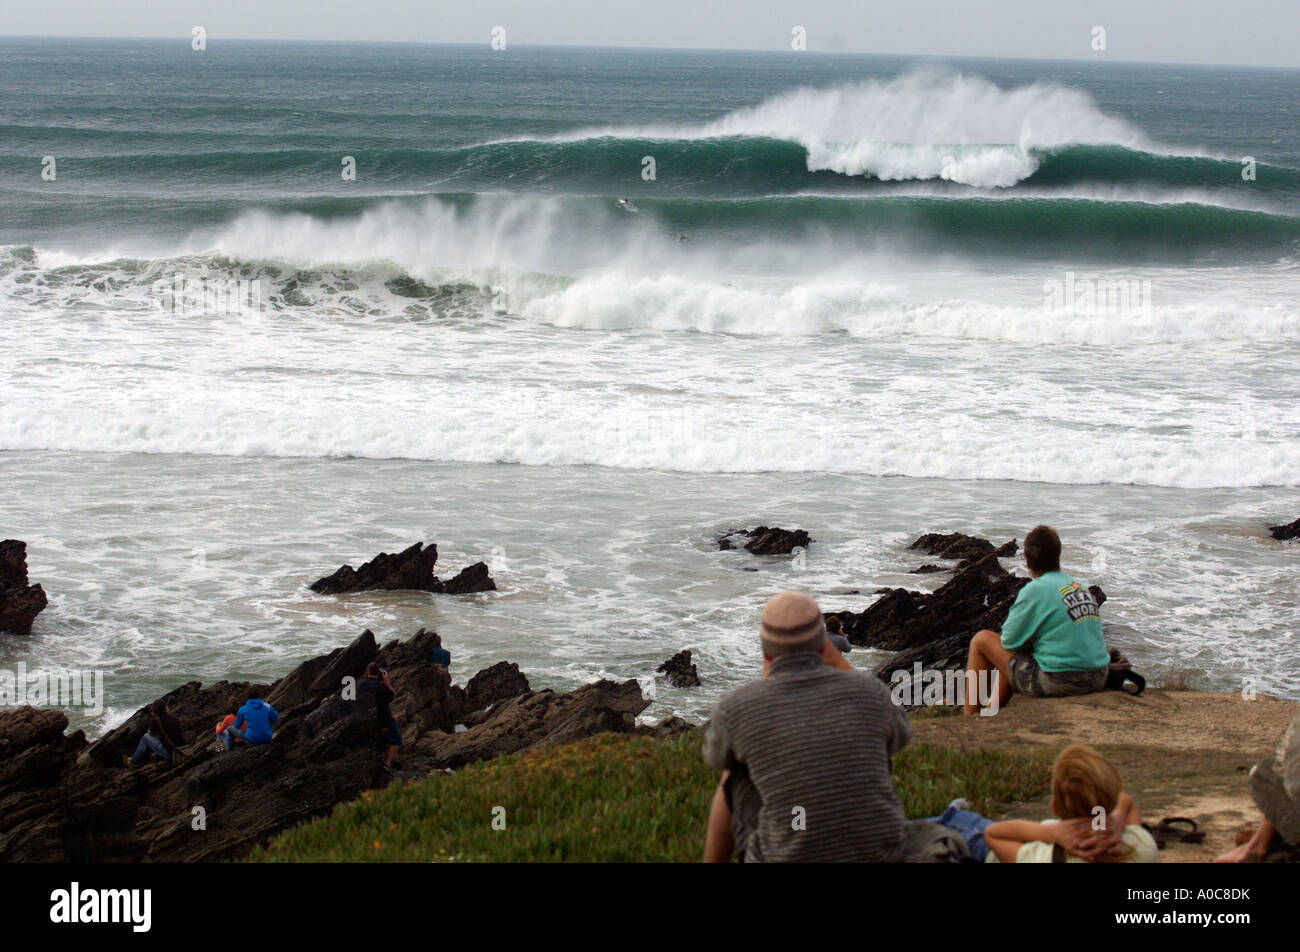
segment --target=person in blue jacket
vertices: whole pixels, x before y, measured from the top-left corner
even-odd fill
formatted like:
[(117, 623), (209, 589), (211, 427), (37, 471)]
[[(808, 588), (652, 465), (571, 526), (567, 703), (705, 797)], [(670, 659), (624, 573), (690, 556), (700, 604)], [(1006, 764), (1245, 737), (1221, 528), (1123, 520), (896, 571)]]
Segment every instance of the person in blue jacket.
[(236, 714), (234, 723), (222, 733), (221, 738), (228, 750), (237, 738), (251, 744), (261, 744), (270, 742), (273, 734), (273, 726), (280, 716), (274, 707), (261, 700), (261, 689), (254, 687), (249, 689), (246, 702), (241, 706)]

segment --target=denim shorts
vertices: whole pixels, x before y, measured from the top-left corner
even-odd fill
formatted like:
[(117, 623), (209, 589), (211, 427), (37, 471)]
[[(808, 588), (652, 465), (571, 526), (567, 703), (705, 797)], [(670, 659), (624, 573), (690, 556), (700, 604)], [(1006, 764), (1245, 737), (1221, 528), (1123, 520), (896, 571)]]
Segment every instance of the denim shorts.
[(395, 720), (386, 727), (381, 729), (380, 736), (384, 746), (400, 746), (403, 741)]
[(989, 852), (984, 836), (985, 829), (992, 824), (992, 821), (972, 811), (952, 804), (939, 816), (929, 818), (930, 821), (945, 827), (962, 837), (966, 844), (971, 858), (980, 863), (984, 862)]

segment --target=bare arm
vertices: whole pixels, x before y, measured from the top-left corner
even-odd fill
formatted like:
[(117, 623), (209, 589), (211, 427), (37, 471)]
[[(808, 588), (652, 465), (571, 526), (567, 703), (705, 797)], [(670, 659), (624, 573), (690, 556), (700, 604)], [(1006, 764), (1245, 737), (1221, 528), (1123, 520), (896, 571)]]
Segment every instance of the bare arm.
[(1008, 820), (995, 823), (985, 829), (984, 836), (986, 843), (1002, 863), (1015, 863), (1020, 848), (1026, 843), (1039, 841), (1055, 844), (1070, 835), (1069, 831), (1070, 825), (1066, 823), (1041, 823), (1023, 820)]
[(734, 838), (731, 831), (731, 815), (726, 803), (724, 788), (729, 772), (723, 771), (712, 801), (706, 829), (706, 839), (703, 862), (708, 863), (730, 863), (734, 850)]

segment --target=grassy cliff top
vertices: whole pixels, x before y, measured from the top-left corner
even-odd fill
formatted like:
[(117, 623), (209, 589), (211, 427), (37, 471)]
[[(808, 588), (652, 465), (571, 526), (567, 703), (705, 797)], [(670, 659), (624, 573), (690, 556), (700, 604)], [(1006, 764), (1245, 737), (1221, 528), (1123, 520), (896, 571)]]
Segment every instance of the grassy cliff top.
[[(699, 731), (669, 739), (607, 734), (565, 745), (545, 747), (371, 792), (317, 820), (284, 833), (249, 858), (254, 861), (698, 861), (716, 776), (701, 760)], [(995, 717), (965, 718), (923, 711), (914, 716), (915, 742), (894, 760), (894, 781), (909, 819), (937, 814), (955, 797), (964, 796), (988, 816), (1048, 817), (1051, 760), (1068, 743), (1087, 743), (1100, 749), (1117, 764), (1146, 819), (1190, 815), (1210, 834), (1202, 845), (1169, 843), (1161, 861), (1204, 861), (1231, 847), (1236, 829), (1259, 820), (1245, 779), (1249, 766), (1272, 750), (1295, 711), (1295, 704), (1264, 697), (1248, 701), (1239, 695), (1149, 690), (1140, 699), (1114, 692), (1069, 699), (1016, 698)]]
[[(702, 856), (705, 821), (717, 779), (700, 757), (701, 731), (670, 739), (610, 734), (470, 765), (453, 774), (434, 774), (427, 780), (370, 792), (316, 821), (288, 831), (249, 858), (254, 861), (491, 861), (696, 862)], [(909, 818), (937, 814), (955, 797), (963, 794), (988, 811), (1039, 795), (1048, 784), (1048, 767), (1039, 759), (1008, 752), (964, 753), (927, 745), (914, 745), (895, 759), (895, 782)], [(504, 819), (504, 829), (494, 829), (494, 816)]]

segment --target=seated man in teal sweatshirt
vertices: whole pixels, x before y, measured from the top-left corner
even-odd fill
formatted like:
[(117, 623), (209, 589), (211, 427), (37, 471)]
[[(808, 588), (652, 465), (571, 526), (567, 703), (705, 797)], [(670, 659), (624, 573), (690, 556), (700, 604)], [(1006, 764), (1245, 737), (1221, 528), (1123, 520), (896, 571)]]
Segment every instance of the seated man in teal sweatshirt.
[(1110, 657), (1104, 641), (1096, 599), (1083, 584), (1060, 571), (1061, 542), (1055, 530), (1042, 524), (1031, 531), (1024, 540), (1025, 558), (1032, 580), (1020, 590), (1001, 631), (982, 630), (973, 637), (969, 648), (965, 715), (979, 713), (978, 693), (970, 689), (983, 671), (998, 671), (998, 705), (1005, 704), (1013, 691), (1040, 697), (1055, 697), (1085, 694), (1105, 690)]

